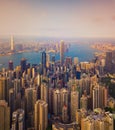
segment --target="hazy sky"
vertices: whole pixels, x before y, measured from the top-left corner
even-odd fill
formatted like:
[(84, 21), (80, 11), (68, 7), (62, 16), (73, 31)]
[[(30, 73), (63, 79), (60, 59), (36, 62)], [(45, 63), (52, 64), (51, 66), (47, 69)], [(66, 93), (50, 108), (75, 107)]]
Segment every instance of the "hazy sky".
[(9, 34), (18, 35), (31, 35), (42, 36), (59, 37), (63, 36), (64, 37), (77, 37), (75, 38), (82, 37), (110, 37), (115, 38), (115, 0), (0, 0), (0, 35), (11, 35)]

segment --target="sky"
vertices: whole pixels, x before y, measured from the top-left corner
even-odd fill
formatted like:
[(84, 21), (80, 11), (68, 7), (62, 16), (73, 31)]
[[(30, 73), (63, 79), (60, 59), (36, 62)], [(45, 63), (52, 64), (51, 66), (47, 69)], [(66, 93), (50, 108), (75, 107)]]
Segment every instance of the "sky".
[(96, 38), (102, 37), (100, 38), (115, 38), (115, 0), (0, 0), (0, 35), (29, 35), (41, 37), (63, 37), (77, 38), (81, 37)]

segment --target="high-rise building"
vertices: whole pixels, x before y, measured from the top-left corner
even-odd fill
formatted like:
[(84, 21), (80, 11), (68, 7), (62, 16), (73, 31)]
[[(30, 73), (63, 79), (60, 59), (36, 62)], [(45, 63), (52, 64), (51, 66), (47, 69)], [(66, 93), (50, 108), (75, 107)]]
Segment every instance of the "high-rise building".
[(88, 106), (88, 101), (87, 96), (83, 95), (82, 96), (80, 99), (80, 108), (83, 108), (87, 110)]
[(9, 70), (13, 70), (13, 61), (11, 59), (9, 62)]
[(65, 124), (66, 123), (68, 122), (68, 108), (65, 104), (62, 109), (62, 120)]
[(64, 62), (64, 41), (61, 41), (60, 44), (60, 62), (62, 66)]
[(35, 130), (46, 130), (46, 129), (48, 125), (48, 105), (45, 101), (41, 100), (38, 100), (35, 104), (35, 113), (34, 118), (35, 116), (34, 122), (35, 120), (34, 124), (35, 122)]
[(112, 52), (108, 51), (110, 52), (106, 52), (106, 63), (105, 67), (107, 72), (111, 72), (112, 70)]
[(60, 91), (61, 97), (61, 105), (60, 103), (61, 107), (61, 111), (64, 105), (65, 106), (66, 106), (68, 110), (68, 105), (69, 97), (69, 93), (67, 89), (66, 88), (62, 88)]
[(7, 79), (5, 77), (1, 77), (0, 80), (0, 100), (7, 100), (8, 98), (8, 90)]
[(66, 65), (72, 65), (72, 57), (66, 57), (65, 62)]
[[(94, 127), (94, 122), (95, 124), (94, 119), (82, 118), (81, 121), (81, 130), (95, 130)], [(97, 130), (97, 129), (96, 128), (96, 130)]]
[(46, 67), (49, 68), (50, 62), (50, 56), (47, 52), (46, 57)]
[(41, 93), (40, 92), (41, 96), (41, 99), (48, 103), (48, 87), (47, 83), (42, 82), (40, 87)]
[(20, 63), (21, 65), (21, 72), (24, 72), (26, 69), (26, 59), (24, 58), (22, 58)]
[(9, 90), (9, 99), (8, 103), (10, 108), (10, 122), (11, 120), (11, 116), (14, 110), (14, 103), (15, 99), (14, 94), (14, 89), (12, 88), (10, 89)]
[(11, 36), (10, 47), (11, 47), (11, 51), (14, 52), (15, 48), (14, 50), (14, 40), (13, 36)]
[(98, 85), (94, 87), (93, 90), (93, 111), (95, 108), (99, 108), (100, 107), (100, 103), (99, 99), (100, 101), (100, 96), (99, 85)]
[(7, 102), (4, 100), (0, 100), (0, 130), (10, 130), (10, 108), (8, 106)]
[(74, 65), (76, 65), (80, 62), (79, 61), (78, 57), (74, 57)]
[(76, 110), (79, 109), (79, 92), (77, 91), (72, 91), (71, 94), (71, 121), (75, 121), (76, 119)]
[(13, 111), (12, 118), (12, 130), (25, 130), (25, 114), (23, 109), (20, 109), (16, 110), (14, 113)]
[(55, 89), (54, 91), (53, 89), (53, 112), (55, 116), (56, 114), (56, 116), (60, 114), (62, 112), (61, 109), (60, 102), (61, 104), (61, 97), (60, 90), (59, 89)]
[(42, 67), (45, 68), (46, 68), (46, 52), (44, 50), (42, 53), (42, 60), (41, 58), (42, 63)]
[(53, 89), (55, 88), (49, 87), (48, 94), (48, 109), (49, 113), (53, 113), (53, 106), (52, 108), (53, 104)]
[(26, 110), (28, 114), (33, 112), (34, 108), (34, 105), (37, 100), (37, 90), (33, 88), (28, 88), (26, 89), (25, 90), (26, 104)]

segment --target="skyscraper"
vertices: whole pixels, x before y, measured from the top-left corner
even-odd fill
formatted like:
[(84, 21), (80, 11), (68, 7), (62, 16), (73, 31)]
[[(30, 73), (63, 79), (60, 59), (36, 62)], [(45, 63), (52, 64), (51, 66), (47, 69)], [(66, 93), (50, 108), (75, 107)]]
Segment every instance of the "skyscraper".
[(100, 96), (99, 91), (100, 93), (99, 89), (99, 85), (98, 85), (94, 87), (93, 90), (93, 109), (100, 107), (100, 102), (99, 99), (100, 101)]
[(50, 56), (47, 52), (46, 57), (46, 64), (47, 68), (49, 68), (50, 62)]
[(56, 116), (60, 114), (61, 112), (61, 104), (60, 106), (61, 101), (61, 97), (60, 90), (59, 89), (55, 89), (53, 92), (53, 112), (55, 116), (56, 114)]
[(9, 70), (13, 70), (13, 61), (11, 59), (9, 62)]
[(75, 121), (76, 117), (76, 111), (79, 107), (79, 92), (77, 91), (72, 91), (71, 94), (71, 121)]
[(12, 130), (25, 130), (25, 122), (24, 117), (25, 115), (23, 114), (25, 114), (23, 109), (20, 109), (16, 110), (14, 113), (13, 111), (12, 118)]
[(35, 120), (34, 119), (35, 122), (35, 130), (46, 130), (48, 123), (48, 105), (45, 101), (41, 100), (38, 100), (35, 105), (35, 116), (34, 114)]
[(43, 50), (41, 58), (42, 68), (42, 74), (44, 74), (46, 69), (46, 52), (44, 51)]
[(10, 47), (11, 47), (11, 51), (14, 52), (14, 41), (13, 36), (11, 36)]
[(21, 65), (21, 72), (24, 72), (26, 69), (26, 59), (24, 58), (22, 58), (20, 63)]
[(61, 41), (60, 44), (60, 62), (62, 66), (64, 62), (64, 41)]
[(5, 77), (1, 77), (0, 80), (0, 100), (4, 100), (8, 97), (7, 92), (8, 92), (7, 87), (7, 82)]
[(68, 122), (68, 108), (65, 104), (62, 109), (62, 120), (65, 124), (66, 123)]
[(64, 105), (65, 106), (66, 106), (68, 110), (68, 105), (69, 97), (69, 93), (67, 89), (63, 88), (60, 90), (61, 98), (61, 105), (60, 103), (61, 107), (61, 111)]
[(48, 84), (44, 83), (43, 81), (40, 87), (41, 93), (40, 92), (41, 96), (41, 99), (48, 103)]
[(10, 130), (10, 108), (8, 106), (7, 102), (4, 100), (0, 100), (0, 130)]
[(33, 88), (27, 88), (26, 90), (25, 88), (25, 93), (26, 101), (27, 105), (26, 103), (26, 109), (27, 113), (31, 113), (34, 109), (34, 105), (37, 99), (37, 90)]
[(45, 68), (46, 68), (46, 52), (44, 50), (42, 53), (42, 60), (41, 58), (42, 62), (42, 67)]
[(110, 52), (106, 52), (106, 65), (105, 68), (106, 66), (106, 71), (109, 72), (113, 71), (112, 70), (112, 52), (108, 51)]

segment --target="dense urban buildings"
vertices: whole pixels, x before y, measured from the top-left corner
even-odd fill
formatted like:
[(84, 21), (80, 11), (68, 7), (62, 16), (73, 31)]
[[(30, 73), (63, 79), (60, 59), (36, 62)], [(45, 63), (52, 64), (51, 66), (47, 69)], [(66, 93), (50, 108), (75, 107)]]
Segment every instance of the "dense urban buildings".
[[(114, 130), (114, 118), (115, 100), (110, 95), (110, 91), (106, 82), (103, 78), (108, 76), (106, 74), (112, 75), (114, 72), (114, 51), (106, 52), (104, 57), (96, 57), (96, 59), (89, 62), (79, 62), (78, 57), (64, 57), (64, 49), (66, 45), (65, 41), (61, 41), (58, 48), (58, 50), (60, 46), (60, 60), (58, 61), (55, 60), (55, 55), (43, 50), (41, 53), (41, 64), (29, 64), (25, 58), (20, 59), (20, 65), (15, 67), (13, 61), (9, 61), (8, 68), (4, 69), (0, 72), (0, 130), (62, 130), (98, 130)], [(114, 83), (114, 78), (112, 78), (111, 82)]]

